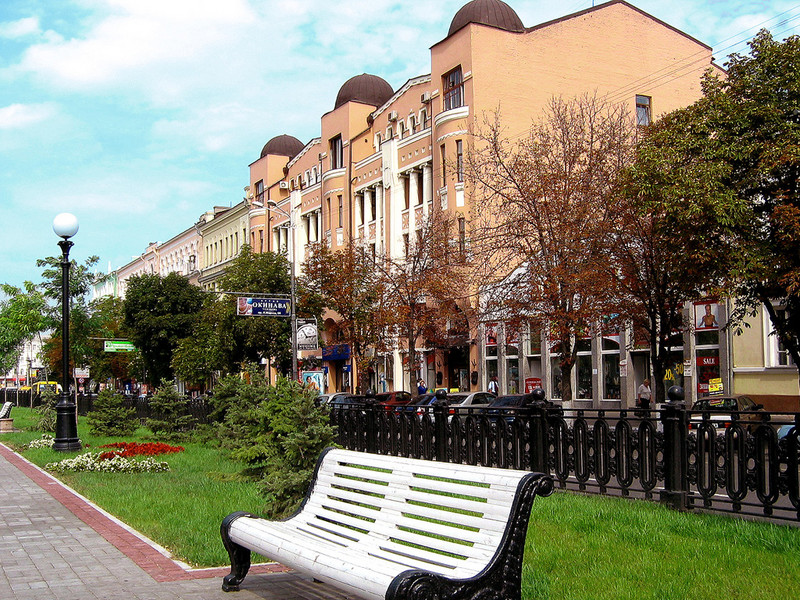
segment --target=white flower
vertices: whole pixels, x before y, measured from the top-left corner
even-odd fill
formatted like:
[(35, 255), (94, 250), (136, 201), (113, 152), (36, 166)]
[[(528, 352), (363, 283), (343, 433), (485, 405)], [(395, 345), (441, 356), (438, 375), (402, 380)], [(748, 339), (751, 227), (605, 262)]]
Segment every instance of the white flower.
[(115, 455), (112, 459), (101, 460), (98, 453), (88, 452), (69, 459), (65, 459), (56, 463), (49, 463), (45, 465), (45, 469), (60, 472), (84, 472), (88, 471), (101, 472), (131, 473), (144, 472), (163, 472), (171, 470), (167, 462), (156, 461), (153, 457), (148, 457), (142, 460), (136, 460)]

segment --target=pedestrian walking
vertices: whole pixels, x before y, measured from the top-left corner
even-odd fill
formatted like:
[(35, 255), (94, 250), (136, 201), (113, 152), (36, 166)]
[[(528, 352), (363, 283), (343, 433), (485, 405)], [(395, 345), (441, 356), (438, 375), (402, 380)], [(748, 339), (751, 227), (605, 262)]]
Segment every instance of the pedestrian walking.
[(642, 383), (637, 390), (637, 406), (645, 410), (649, 410), (652, 392), (651, 393), (650, 383), (649, 379), (645, 379)]

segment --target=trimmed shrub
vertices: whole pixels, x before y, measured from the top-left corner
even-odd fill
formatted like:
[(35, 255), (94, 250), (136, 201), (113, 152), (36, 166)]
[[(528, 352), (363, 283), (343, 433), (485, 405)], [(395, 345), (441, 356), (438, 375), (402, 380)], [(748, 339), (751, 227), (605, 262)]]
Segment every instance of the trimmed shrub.
[(189, 411), (189, 400), (179, 394), (174, 384), (165, 380), (150, 400), (151, 418), (147, 419), (146, 423), (153, 433), (161, 438), (171, 441), (188, 439), (195, 424), (195, 420)]
[(125, 407), (123, 397), (110, 389), (104, 389), (99, 393), (94, 405), (94, 409), (86, 416), (92, 434), (106, 436), (128, 436), (134, 433), (138, 426), (135, 409)]

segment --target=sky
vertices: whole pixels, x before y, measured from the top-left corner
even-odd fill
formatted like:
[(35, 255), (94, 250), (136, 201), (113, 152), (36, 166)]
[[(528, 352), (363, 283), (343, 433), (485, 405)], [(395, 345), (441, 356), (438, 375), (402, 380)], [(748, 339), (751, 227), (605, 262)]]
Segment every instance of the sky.
[[(164, 242), (191, 226), (212, 206), (231, 206), (241, 201), (249, 181), (249, 164), (258, 158), (264, 143), (285, 132), (307, 142), (319, 135), (321, 116), (332, 109), (339, 89), (348, 78), (366, 72), (381, 76), (397, 89), (410, 78), (430, 72), (430, 47), (445, 38), (452, 18), (466, 0), (191, 0), (0, 0), (0, 282), (20, 286), (25, 281), (41, 281), (36, 259), (61, 254), (51, 225), (57, 213), (72, 212), (80, 221), (71, 256), (80, 262), (96, 254), (100, 270), (116, 269), (142, 253), (150, 242)], [(747, 53), (746, 41), (764, 26), (778, 39), (800, 32), (800, 0), (632, 0), (632, 4), (714, 48), (716, 61), (723, 66), (730, 52)], [(592, 1), (509, 0), (527, 28), (592, 6)]]

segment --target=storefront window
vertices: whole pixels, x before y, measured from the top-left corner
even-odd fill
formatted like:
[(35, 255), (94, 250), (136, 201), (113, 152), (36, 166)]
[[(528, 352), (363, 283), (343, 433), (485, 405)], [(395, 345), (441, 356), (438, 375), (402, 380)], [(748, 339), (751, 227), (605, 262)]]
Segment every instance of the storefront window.
[(498, 377), (498, 360), (486, 360), (485, 362), (487, 386), (488, 386), (488, 382), (492, 381), (493, 378)]
[(579, 399), (592, 399), (593, 395), (592, 380), (592, 355), (579, 355), (577, 359), (577, 392), (576, 397)]
[(673, 386), (684, 387), (684, 375), (683, 354), (681, 350), (680, 352), (671, 352), (664, 378), (665, 389), (668, 389)]
[(541, 356), (541, 332), (535, 328), (531, 328), (528, 346), (528, 354), (534, 356)]
[(506, 341), (505, 352), (506, 356), (517, 356), (519, 352), (519, 334), (517, 329), (511, 326), (507, 325), (505, 327), (505, 343)]
[(606, 399), (620, 399), (620, 358), (618, 354), (603, 354), (603, 397)]
[(562, 399), (562, 376), (560, 362), (560, 358), (551, 358), (551, 375), (552, 391), (551, 389), (552, 398), (557, 399)]
[(506, 360), (506, 381), (507, 393), (511, 394), (515, 394), (519, 392), (519, 362), (517, 358)]
[[(713, 381), (720, 379), (719, 348), (712, 349), (698, 349), (696, 361), (697, 369), (697, 390), (698, 396), (707, 396), (711, 392), (721, 392), (720, 383)], [(712, 383), (716, 386), (711, 390)]]

